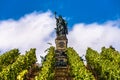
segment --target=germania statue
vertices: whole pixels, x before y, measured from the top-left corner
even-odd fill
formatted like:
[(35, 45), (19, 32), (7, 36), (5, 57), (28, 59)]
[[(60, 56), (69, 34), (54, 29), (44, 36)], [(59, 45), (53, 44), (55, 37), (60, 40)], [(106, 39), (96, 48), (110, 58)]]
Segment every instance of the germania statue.
[(67, 33), (68, 35), (67, 23), (62, 17), (60, 14), (57, 18), (56, 15), (56, 11), (55, 13), (56, 25), (58, 27), (54, 28), (56, 29), (56, 32), (57, 36), (66, 36)]

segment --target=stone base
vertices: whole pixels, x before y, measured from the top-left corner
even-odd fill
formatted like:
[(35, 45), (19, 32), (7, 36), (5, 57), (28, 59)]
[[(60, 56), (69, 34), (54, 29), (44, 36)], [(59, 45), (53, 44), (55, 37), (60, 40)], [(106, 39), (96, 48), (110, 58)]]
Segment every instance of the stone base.
[(61, 51), (65, 51), (67, 47), (68, 40), (66, 36), (60, 36), (55, 39), (56, 46), (56, 50)]

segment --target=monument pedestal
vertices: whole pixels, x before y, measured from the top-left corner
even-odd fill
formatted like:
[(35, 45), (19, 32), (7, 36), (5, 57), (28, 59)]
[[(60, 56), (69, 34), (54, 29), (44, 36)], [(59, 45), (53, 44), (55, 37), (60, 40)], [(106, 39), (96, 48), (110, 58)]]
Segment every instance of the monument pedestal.
[(56, 46), (56, 50), (61, 51), (65, 51), (67, 47), (68, 40), (66, 36), (57, 36), (57, 38), (55, 40)]

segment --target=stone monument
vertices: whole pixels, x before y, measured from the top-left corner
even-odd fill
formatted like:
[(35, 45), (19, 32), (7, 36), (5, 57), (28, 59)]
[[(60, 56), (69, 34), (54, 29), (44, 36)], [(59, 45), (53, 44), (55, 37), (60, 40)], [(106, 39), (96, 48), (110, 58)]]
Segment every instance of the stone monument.
[(65, 51), (67, 47), (68, 40), (66, 35), (68, 34), (67, 23), (62, 17), (61, 15), (57, 16), (56, 17), (56, 12), (55, 12), (56, 26), (55, 31), (56, 29), (56, 36), (57, 36), (55, 40), (56, 46), (56, 50), (61, 51)]

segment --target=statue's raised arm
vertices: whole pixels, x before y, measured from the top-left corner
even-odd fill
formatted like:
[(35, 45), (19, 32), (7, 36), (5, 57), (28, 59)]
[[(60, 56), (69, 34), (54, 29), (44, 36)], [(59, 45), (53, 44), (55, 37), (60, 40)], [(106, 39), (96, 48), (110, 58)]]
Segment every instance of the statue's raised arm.
[(57, 19), (56, 14), (58, 13), (54, 12), (55, 18), (56, 19)]

